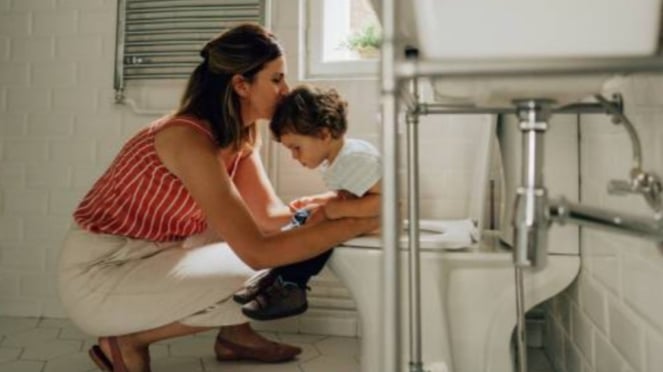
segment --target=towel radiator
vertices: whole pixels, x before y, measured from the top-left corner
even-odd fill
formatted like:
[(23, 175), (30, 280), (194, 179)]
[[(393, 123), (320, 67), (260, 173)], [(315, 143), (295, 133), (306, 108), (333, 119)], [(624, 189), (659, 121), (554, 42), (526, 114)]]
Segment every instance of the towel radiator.
[(116, 103), (125, 103), (126, 82), (130, 80), (152, 80), (165, 79), (186, 80), (201, 59), (199, 52), (206, 42), (216, 35), (239, 23), (248, 22), (263, 24), (266, 22), (267, 0), (117, 0), (117, 20), (114, 79), (115, 99)]

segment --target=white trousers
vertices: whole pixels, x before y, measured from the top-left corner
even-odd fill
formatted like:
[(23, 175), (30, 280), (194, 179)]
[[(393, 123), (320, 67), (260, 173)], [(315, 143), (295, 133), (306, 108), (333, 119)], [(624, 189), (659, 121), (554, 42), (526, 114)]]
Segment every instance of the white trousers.
[(74, 225), (67, 234), (59, 260), (58, 287), (61, 300), (72, 321), (85, 332), (94, 336), (122, 335), (152, 329), (175, 322), (193, 326), (212, 327), (242, 323), (248, 321), (231, 297), (255, 271), (241, 261), (226, 243), (218, 243), (183, 249), (183, 242), (159, 243), (117, 236), (91, 233)]

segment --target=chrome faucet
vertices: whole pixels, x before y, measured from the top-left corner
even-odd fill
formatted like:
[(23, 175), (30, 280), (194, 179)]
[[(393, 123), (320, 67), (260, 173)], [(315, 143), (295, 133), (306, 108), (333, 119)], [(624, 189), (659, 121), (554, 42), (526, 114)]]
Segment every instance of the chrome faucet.
[(608, 185), (607, 190), (609, 194), (618, 195), (633, 193), (642, 195), (649, 206), (656, 212), (661, 212), (662, 201), (661, 197), (662, 185), (659, 177), (652, 173), (645, 172), (641, 169), (633, 168), (630, 173), (630, 180), (611, 180)]
[(661, 212), (662, 204), (661, 193), (663, 189), (660, 179), (657, 175), (651, 172), (645, 172), (642, 167), (641, 143), (634, 126), (625, 114), (623, 114), (622, 99), (620, 95), (617, 94), (612, 97), (619, 103), (617, 106), (611, 104), (606, 98), (601, 95), (594, 95), (595, 99), (603, 106), (608, 114), (611, 115), (613, 124), (622, 124), (629, 135), (631, 141), (633, 157), (632, 161), (633, 165), (630, 171), (630, 180), (610, 180), (607, 190), (609, 194), (618, 195), (633, 193), (642, 195), (649, 206), (657, 213)]

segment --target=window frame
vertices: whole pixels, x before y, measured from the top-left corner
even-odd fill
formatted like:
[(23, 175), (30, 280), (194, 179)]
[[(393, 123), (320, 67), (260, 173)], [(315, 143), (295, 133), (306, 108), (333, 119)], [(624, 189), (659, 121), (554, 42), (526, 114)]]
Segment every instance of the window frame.
[(379, 75), (379, 58), (374, 60), (364, 60), (360, 59), (343, 61), (323, 61), (323, 49), (325, 32), (333, 28), (325, 22), (326, 7), (331, 7), (333, 3), (336, 11), (348, 7), (351, 0), (300, 0), (302, 8), (301, 26), (300, 24), (302, 56), (301, 66), (304, 66), (302, 80), (312, 80), (332, 78), (377, 79)]

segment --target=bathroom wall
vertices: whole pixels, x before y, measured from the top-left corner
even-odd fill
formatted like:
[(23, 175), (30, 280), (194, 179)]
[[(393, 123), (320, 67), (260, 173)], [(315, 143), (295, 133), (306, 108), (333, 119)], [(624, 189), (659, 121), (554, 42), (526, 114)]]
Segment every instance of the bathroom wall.
[(115, 2), (98, 0), (2, 0), (0, 4), (0, 314), (23, 316), (64, 316), (56, 295), (55, 284), (56, 258), (74, 206), (105, 166), (131, 130), (132, 124), (146, 119), (134, 117), (126, 109), (113, 106), (112, 73), (113, 69)]
[[(109, 0), (0, 0), (0, 315), (31, 316), (65, 316), (54, 288), (56, 257), (73, 208), (130, 134), (154, 117), (134, 114), (128, 107), (114, 105), (112, 83), (116, 1)], [(584, 229), (582, 238), (583, 264), (581, 275), (572, 287), (546, 304), (551, 316), (547, 326), (547, 348), (559, 371), (658, 371), (663, 369), (663, 338), (663, 253), (655, 245), (642, 240)], [(451, 116), (425, 119), (421, 127), (422, 149), (422, 207), (425, 217), (461, 217), (466, 208), (469, 177), (467, 167), (472, 156), (472, 123), (480, 118)], [(638, 196), (618, 197), (606, 195), (605, 186), (609, 179), (627, 177), (630, 163), (630, 145), (623, 129), (600, 116), (585, 116), (582, 127), (582, 193), (585, 203), (643, 214), (651, 213)], [(663, 120), (663, 77), (626, 78), (622, 85), (628, 112), (640, 133), (646, 169), (652, 169), (663, 175), (663, 135), (657, 124)], [(377, 82), (369, 81), (319, 81), (314, 83), (335, 87), (351, 102), (351, 134), (376, 142), (380, 132), (374, 116), (378, 105)], [(290, 82), (295, 84), (299, 69), (298, 0), (277, 0), (273, 26), (289, 52)], [(317, 174), (298, 167), (280, 149), (277, 188), (284, 199), (323, 189)], [(164, 108), (177, 99), (171, 93), (152, 98), (151, 104)], [(329, 306), (348, 310), (347, 332), (353, 332), (352, 303), (341, 302)], [(331, 278), (329, 292), (342, 292)], [(178, 86), (167, 86), (169, 92)]]
[[(33, 316), (65, 316), (56, 294), (55, 277), (57, 255), (73, 209), (129, 136), (156, 116), (135, 114), (129, 107), (114, 104), (113, 70), (116, 0), (0, 0), (0, 315)], [(467, 194), (470, 189), (469, 170), (474, 155), (473, 134), (482, 118), (446, 117), (433, 126), (424, 121), (421, 126), (422, 148), (422, 209), (425, 217), (463, 217), (467, 206)], [(296, 325), (299, 329), (353, 335), (357, 332), (354, 306), (347, 293), (334, 278), (326, 274), (314, 287), (314, 305), (322, 311)], [(350, 134), (378, 144), (379, 128), (376, 118), (378, 103), (376, 80), (313, 81), (321, 86), (336, 87), (350, 102)], [(299, 0), (274, 1), (273, 27), (288, 52), (289, 82), (297, 85), (299, 70)], [(284, 200), (324, 189), (318, 173), (304, 169), (288, 158), (288, 154), (279, 149), (275, 184)], [(178, 98), (182, 83), (162, 82), (148, 93), (140, 87), (128, 87), (127, 93), (148, 109), (171, 108)], [(331, 308), (339, 321), (327, 322), (326, 308)], [(286, 322), (283, 327), (294, 326)]]
[[(545, 347), (558, 372), (656, 372), (663, 369), (663, 248), (646, 240), (585, 228), (581, 232), (582, 266), (580, 275), (571, 287), (545, 304), (548, 314), (545, 331)], [(630, 140), (623, 127), (612, 124), (605, 115), (583, 115), (581, 119), (581, 196), (584, 204), (650, 217), (653, 213), (640, 196), (615, 196), (606, 194), (608, 180), (628, 178), (632, 156)], [(612, 90), (621, 92), (625, 100), (625, 112), (637, 128), (642, 144), (644, 169), (663, 176), (663, 77), (643, 76), (617, 79)]]

